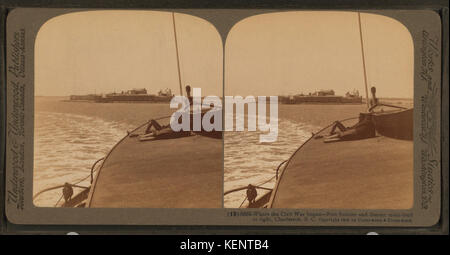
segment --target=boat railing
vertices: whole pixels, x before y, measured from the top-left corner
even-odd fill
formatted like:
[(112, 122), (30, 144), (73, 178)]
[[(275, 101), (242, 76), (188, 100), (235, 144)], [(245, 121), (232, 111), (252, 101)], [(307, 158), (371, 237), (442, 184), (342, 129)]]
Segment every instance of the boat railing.
[(46, 188), (40, 191), (33, 196), (33, 201), (35, 201), (37, 197), (38, 197), (44, 193), (57, 189), (62, 188), (62, 194), (55, 204), (55, 208), (59, 204), (62, 198), (64, 198), (66, 203), (70, 201), (72, 198), (73, 192), (73, 188), (80, 188), (84, 190), (79, 193), (83, 193), (86, 190), (90, 190), (90, 186), (86, 186), (78, 185), (82, 182), (86, 180), (90, 177), (91, 178), (90, 183), (91, 185), (93, 181), (93, 177), (94, 173), (99, 169), (95, 166), (101, 161), (105, 159), (103, 157), (99, 159), (92, 165), (90, 174), (72, 183), (67, 182), (61, 185), (51, 186), (53, 187)]
[[(247, 190), (247, 194), (239, 207), (239, 208), (242, 207), (243, 203), (248, 199), (248, 194), (253, 190), (259, 189), (264, 190), (271, 192), (273, 191), (273, 188), (269, 188), (265, 187), (262, 186), (272, 181), (273, 179), (278, 180), (278, 176), (279, 170), (288, 160), (285, 160), (279, 164), (276, 169), (276, 172), (274, 176), (262, 182), (255, 185), (249, 184), (249, 185), (236, 188), (226, 191), (223, 195), (225, 196), (239, 191), (246, 190)], [(251, 206), (252, 202), (250, 200), (249, 202), (249, 206)], [(257, 192), (256, 194), (255, 198), (257, 196)]]
[(394, 108), (401, 109), (405, 110), (409, 108), (394, 105), (390, 104), (382, 103), (378, 103), (370, 107), (368, 111), (372, 113), (375, 108), (384, 106)]

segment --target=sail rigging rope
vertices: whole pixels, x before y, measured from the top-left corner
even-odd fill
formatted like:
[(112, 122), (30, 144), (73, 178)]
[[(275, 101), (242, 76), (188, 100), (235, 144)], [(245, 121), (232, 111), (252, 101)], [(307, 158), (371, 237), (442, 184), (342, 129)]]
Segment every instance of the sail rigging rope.
[(58, 207), (57, 206), (63, 197), (65, 195), (61, 194), (60, 198), (58, 200), (55, 204), (54, 207)]
[(369, 106), (368, 89), (368, 81), (366, 68), (365, 55), (364, 47), (362, 29), (361, 18), (361, 14), (362, 13), (358, 12), (358, 21), (360, 37), (361, 48), (362, 56), (363, 67), (364, 75), (365, 89), (366, 99), (367, 109), (369, 109), (370, 105)]
[[(224, 191), (224, 196), (229, 194), (232, 193), (239, 191), (244, 190), (248, 188), (248, 186), (243, 186), (245, 187), (241, 187), (226, 191), (225, 193)], [(270, 188), (254, 185), (251, 186), (254, 187), (258, 189), (268, 190), (271, 191), (272, 189)]]
[(241, 203), (239, 207), (240, 209), (244, 203), (247, 199), (247, 194)]
[(176, 51), (177, 63), (178, 77), (180, 89), (180, 95), (183, 96), (182, 84), (181, 77), (180, 65), (179, 52), (177, 39), (177, 35), (175, 19), (175, 14), (176, 13), (172, 12), (172, 16), (174, 36), (175, 47)]

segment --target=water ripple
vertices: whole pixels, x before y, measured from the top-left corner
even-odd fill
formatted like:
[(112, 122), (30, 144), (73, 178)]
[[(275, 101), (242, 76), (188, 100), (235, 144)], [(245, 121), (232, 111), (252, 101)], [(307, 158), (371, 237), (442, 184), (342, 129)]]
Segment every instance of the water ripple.
[[(129, 125), (116, 122), (106, 121), (99, 118), (66, 113), (44, 112), (36, 112), (35, 117), (34, 162), (34, 183), (33, 192), (34, 194), (43, 189), (61, 184), (78, 180), (89, 175), (92, 164), (98, 159), (106, 155), (115, 143), (116, 143), (126, 134), (126, 130), (131, 128)], [(54, 191), (45, 193), (40, 196), (34, 201), (36, 206), (53, 206), (61, 194), (61, 190), (59, 189)], [(88, 186), (89, 182), (79, 183)]]
[[(289, 158), (294, 151), (311, 136), (311, 132), (316, 128), (314, 126), (296, 122), (286, 119), (279, 119), (278, 134), (277, 141), (272, 143), (263, 143), (259, 142), (260, 131), (252, 132), (247, 131), (239, 132), (226, 132), (224, 138), (224, 163), (225, 167), (224, 171), (224, 189), (225, 191), (251, 184), (259, 184), (269, 179), (275, 175), (275, 171), (278, 165), (283, 161)], [(228, 194), (224, 199), (224, 206), (230, 208), (239, 206), (245, 197), (245, 189), (244, 191)], [(274, 186), (275, 180), (264, 185), (270, 188)]]

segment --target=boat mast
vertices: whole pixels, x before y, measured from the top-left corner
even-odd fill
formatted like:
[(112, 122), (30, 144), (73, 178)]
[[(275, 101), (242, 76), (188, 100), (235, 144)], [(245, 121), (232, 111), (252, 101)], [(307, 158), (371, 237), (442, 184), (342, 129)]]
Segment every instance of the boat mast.
[(364, 45), (363, 40), (362, 34), (361, 15), (359, 11), (358, 13), (358, 21), (359, 27), (360, 39), (361, 45), (362, 59), (364, 74), (365, 89), (366, 99), (367, 109), (371, 108), (370, 107), (369, 103), (368, 90), (368, 84), (366, 68), (365, 59)]
[(179, 82), (180, 92), (181, 97), (183, 94), (181, 78), (180, 67), (179, 54), (178, 50), (177, 35), (176, 31), (175, 16), (174, 12), (172, 12), (173, 27), (174, 35), (175, 46), (177, 61), (178, 78)]

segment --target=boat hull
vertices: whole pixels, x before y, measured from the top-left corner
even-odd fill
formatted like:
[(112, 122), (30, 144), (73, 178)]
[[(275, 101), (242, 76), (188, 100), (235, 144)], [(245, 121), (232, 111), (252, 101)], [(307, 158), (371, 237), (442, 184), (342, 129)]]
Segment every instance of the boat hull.
[(398, 139), (409, 140), (413, 140), (413, 109), (404, 110), (392, 112), (386, 112), (374, 113), (372, 118), (375, 124), (376, 131), (380, 134), (384, 136), (393, 138)]
[(332, 143), (324, 143), (322, 138), (330, 132), (330, 127), (316, 134), (294, 153), (283, 170), (271, 196), (269, 207), (274, 208), (307, 208), (348, 209), (406, 209), (411, 208), (413, 201), (413, 141), (396, 139), (379, 135), (372, 138), (350, 141), (344, 141)]
[(87, 205), (89, 207), (106, 208), (222, 208), (223, 175), (222, 170), (222, 140), (200, 135), (193, 135), (170, 139), (163, 139), (141, 142), (137, 136), (129, 136), (122, 140), (108, 155), (101, 167), (92, 186)]

